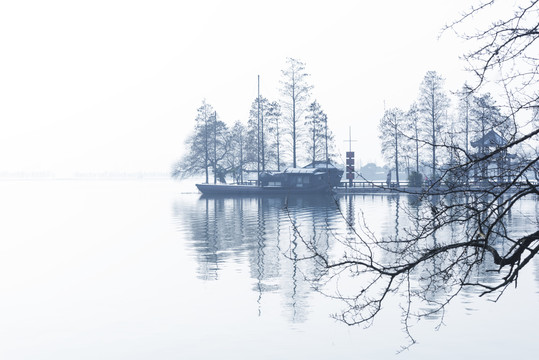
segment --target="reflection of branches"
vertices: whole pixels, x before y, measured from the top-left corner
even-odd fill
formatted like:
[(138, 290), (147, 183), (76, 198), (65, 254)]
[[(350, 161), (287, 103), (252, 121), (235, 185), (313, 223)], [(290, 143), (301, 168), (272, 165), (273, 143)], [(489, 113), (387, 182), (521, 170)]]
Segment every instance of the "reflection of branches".
[[(380, 311), (390, 295), (400, 293), (406, 298), (402, 307), (404, 328), (413, 344), (415, 340), (410, 333), (410, 322), (412, 318), (439, 316), (441, 325), (446, 306), (466, 287), (482, 288), (482, 295), (497, 292), (502, 293), (509, 284), (516, 282), (520, 272), (539, 251), (539, 231), (525, 236), (513, 237), (504, 220), (521, 198), (533, 193), (529, 188), (505, 197), (494, 197), (488, 194), (458, 195), (452, 192), (443, 196), (437, 196), (421, 203), (413, 202), (411, 208), (406, 209), (408, 217), (404, 219), (405, 231), (403, 236), (388, 236), (378, 239), (354, 226), (356, 236), (335, 239), (334, 247), (339, 250), (336, 257), (318, 251), (311, 239), (304, 238), (295, 224), (294, 229), (309, 251), (309, 255), (300, 259), (311, 259), (318, 265), (319, 275), (314, 281), (328, 296), (342, 300), (347, 306), (336, 318), (349, 325), (363, 324), (369, 325)], [(490, 263), (496, 267), (485, 270), (499, 274), (496, 278), (474, 278), (473, 274), (483, 269), (483, 265)], [(332, 286), (336, 287), (333, 295), (327, 292)], [(359, 279), (350, 286), (348, 280)], [(452, 236), (446, 236), (449, 229)], [(349, 226), (347, 218), (341, 214)]]
[[(495, 73), (494, 81), (503, 86), (511, 113), (505, 117), (505, 131), (488, 142), (485, 133), (481, 140), (472, 142), (472, 146), (478, 147), (476, 153), (470, 152), (467, 145), (461, 147), (453, 141), (437, 141), (423, 139), (422, 143), (450, 154), (450, 163), (436, 168), (434, 160), (432, 182), (422, 189), (404, 211), (408, 216), (403, 219), (399, 216), (394, 235), (377, 237), (366, 228), (353, 224), (340, 212), (348, 227), (353, 226), (353, 236), (336, 239), (331, 253), (320, 253), (310, 238), (300, 238), (310, 252), (304, 259), (313, 260), (319, 270), (315, 283), (330, 296), (342, 300), (347, 306), (336, 317), (348, 325), (371, 324), (392, 295), (401, 294), (404, 300), (401, 304), (404, 328), (413, 344), (414, 340), (410, 332), (411, 319), (439, 316), (441, 325), (447, 304), (465, 289), (479, 290), (481, 296), (500, 296), (510, 284), (516, 284), (521, 272), (539, 252), (539, 230), (537, 222), (529, 221), (523, 229), (529, 233), (521, 233), (511, 225), (510, 213), (526, 197), (538, 198), (539, 190), (537, 182), (539, 156), (536, 146), (539, 134), (538, 126), (528, 127), (536, 119), (523, 124), (518, 122), (515, 113), (524, 109), (538, 107), (537, 78), (539, 74), (536, 41), (539, 37), (539, 0), (523, 0), (524, 6), (517, 7), (513, 13), (474, 34), (463, 34), (463, 38), (477, 42), (477, 48), (464, 56), (479, 80), (473, 91), (477, 91)], [(474, 8), (448, 27), (458, 32), (458, 27), (483, 11), (487, 7), (501, 2), (492, 1)], [(406, 195), (407, 189), (392, 189)]]

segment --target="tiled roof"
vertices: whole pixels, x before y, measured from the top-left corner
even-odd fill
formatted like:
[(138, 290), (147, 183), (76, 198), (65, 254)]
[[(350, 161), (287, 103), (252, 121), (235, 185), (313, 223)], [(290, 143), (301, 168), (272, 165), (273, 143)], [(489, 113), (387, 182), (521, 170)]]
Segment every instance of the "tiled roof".
[(501, 147), (506, 145), (507, 141), (501, 136), (493, 130), (491, 130), (481, 138), (475, 141), (471, 142), (472, 147)]

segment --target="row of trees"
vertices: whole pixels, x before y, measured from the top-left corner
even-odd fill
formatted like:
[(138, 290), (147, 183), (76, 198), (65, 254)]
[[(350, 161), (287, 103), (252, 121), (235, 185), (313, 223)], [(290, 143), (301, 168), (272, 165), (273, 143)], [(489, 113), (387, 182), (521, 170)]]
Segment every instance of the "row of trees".
[(495, 130), (509, 140), (517, 136), (517, 123), (508, 115), (504, 115), (490, 92), (480, 93), (466, 84), (458, 91), (454, 92), (457, 102), (455, 108), (451, 109), (450, 94), (444, 87), (444, 78), (434, 71), (428, 71), (421, 84), (418, 99), (406, 110), (395, 108), (386, 109), (380, 122), (379, 127), (383, 155), (390, 167), (394, 169), (399, 183), (399, 168), (406, 168), (410, 178), (418, 175), (421, 171), (434, 182), (440, 178), (440, 171), (461, 160), (470, 159), (475, 153), (486, 154), (486, 147), (481, 147), (473, 151), (468, 147), (472, 141), (483, 137), (491, 130)]
[(280, 171), (284, 165), (298, 166), (298, 160), (308, 162), (329, 161), (334, 151), (334, 137), (328, 127), (328, 118), (319, 103), (315, 100), (311, 102), (310, 95), (312, 87), (307, 80), (309, 75), (305, 71), (305, 64), (297, 59), (287, 58), (287, 69), (282, 70), (281, 91), (282, 97), (281, 101), (273, 101), (259, 95), (253, 100), (246, 123), (237, 121), (231, 126), (220, 120), (218, 114), (211, 105), (204, 101), (197, 111), (194, 132), (186, 139), (187, 153), (173, 168), (173, 177), (188, 176), (204, 173), (206, 182), (210, 182), (210, 173), (213, 174), (213, 182), (225, 182), (226, 176), (231, 176), (236, 182), (243, 182), (244, 171)]
[[(539, 33), (539, 0), (515, 0), (512, 13), (506, 10), (502, 1), (492, 0), (476, 4), (447, 28), (464, 38), (473, 48), (462, 56), (475, 78), (472, 86), (465, 86), (454, 95), (459, 99), (451, 117), (449, 94), (444, 90), (443, 79), (435, 72), (427, 72), (420, 89), (418, 100), (408, 110), (388, 109), (380, 123), (384, 153), (387, 160), (397, 168), (410, 158), (417, 172), (422, 169), (432, 177), (433, 183), (427, 191), (408, 193), (409, 206), (402, 207), (410, 221), (409, 225), (389, 236), (379, 237), (364, 224), (355, 228), (354, 236), (338, 240), (344, 250), (330, 255), (318, 250), (314, 241), (306, 239), (305, 244), (312, 252), (306, 259), (317, 261), (321, 274), (314, 280), (327, 289), (334, 285), (336, 290), (328, 295), (342, 299), (346, 307), (335, 317), (349, 324), (370, 324), (392, 296), (397, 295), (402, 311), (402, 323), (413, 344), (415, 340), (409, 331), (417, 319), (437, 315), (443, 317), (446, 306), (462, 292), (476, 293), (496, 299), (512, 284), (516, 285), (520, 275), (534, 262), (539, 250), (539, 220), (532, 216), (524, 223), (512, 223), (512, 212), (517, 210), (523, 198), (537, 200), (539, 195), (539, 69), (538, 47)], [(510, 153), (516, 156), (510, 166), (511, 178), (507, 181), (497, 181), (488, 174), (478, 172), (484, 181), (480, 186), (469, 186), (461, 181), (452, 185), (452, 178), (456, 176), (466, 180), (471, 169), (484, 169), (491, 164), (503, 161)], [(468, 148), (474, 139), (486, 135), (489, 129), (498, 130), (494, 148), (486, 152), (488, 144), (474, 142), (475, 149)], [(502, 18), (488, 20), (488, 24), (473, 32), (481, 17), (494, 13), (499, 4)], [(349, 284), (350, 277), (356, 280), (357, 287), (341, 287), (340, 284)], [(399, 194), (406, 194), (406, 190), (394, 192), (399, 210)], [(498, 94), (497, 99), (504, 106), (499, 106), (489, 92)]]

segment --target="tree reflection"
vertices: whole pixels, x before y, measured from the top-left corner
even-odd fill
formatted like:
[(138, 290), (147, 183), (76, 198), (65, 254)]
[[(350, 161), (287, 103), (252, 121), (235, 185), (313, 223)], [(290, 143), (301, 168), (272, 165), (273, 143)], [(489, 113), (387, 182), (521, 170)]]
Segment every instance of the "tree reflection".
[(311, 271), (308, 264), (299, 262), (305, 255), (303, 240), (298, 237), (300, 233), (316, 243), (316, 249), (325, 254), (330, 247), (330, 237), (326, 230), (338, 218), (334, 199), (330, 197), (301, 197), (201, 197), (190, 211), (183, 211), (178, 204), (175, 208), (175, 214), (178, 218), (187, 214), (187, 222), (190, 234), (190, 245), (199, 266), (197, 276), (204, 280), (218, 280), (224, 263), (249, 263), (251, 278), (254, 280), (252, 290), (258, 294), (257, 298), (259, 315), (263, 312), (264, 293), (277, 292), (283, 295), (284, 308), (289, 319), (294, 322), (301, 322), (305, 320), (311, 286), (304, 276)]
[[(313, 289), (342, 301), (344, 306), (336, 318), (349, 324), (369, 323), (381, 308), (388, 294), (397, 294), (404, 316), (403, 321), (407, 330), (412, 317), (436, 318), (442, 323), (446, 304), (461, 292), (466, 296), (477, 294), (477, 285), (490, 286), (499, 280), (500, 273), (493, 271), (490, 253), (474, 247), (456, 248), (451, 247), (460, 237), (476, 235), (478, 223), (487, 224), (488, 218), (481, 218), (474, 221), (454, 221), (443, 227), (432, 221), (433, 217), (441, 221), (446, 217), (453, 219), (474, 219), (475, 210), (469, 205), (464, 212), (461, 204), (492, 203), (482, 199), (458, 196), (441, 198), (434, 196), (418, 199), (416, 195), (357, 195), (332, 198), (287, 197), (199, 198), (189, 210), (176, 205), (175, 215), (186, 224), (189, 235), (189, 247), (198, 263), (197, 275), (203, 280), (218, 280), (222, 272), (230, 268), (231, 264), (248, 265), (252, 282), (251, 290), (257, 294), (258, 314), (262, 315), (270, 292), (281, 297), (285, 315), (292, 323), (306, 320)], [(503, 198), (493, 205), (493, 214), (505, 214), (506, 221), (493, 224), (491, 232), (498, 235), (490, 245), (501, 252), (507, 252), (513, 245), (511, 238), (525, 233), (531, 224), (537, 225), (537, 203), (536, 199), (522, 200), (527, 206), (507, 208)]]
[[(515, 203), (510, 203), (503, 197), (497, 198), (474, 194), (469, 197), (453, 194), (449, 196), (425, 196), (419, 202), (412, 195), (404, 209), (400, 200), (404, 195), (385, 196), (388, 202), (386, 209), (378, 209), (380, 213), (389, 213), (379, 233), (355, 224), (352, 231), (347, 219), (348, 231), (355, 234), (333, 244), (335, 248), (330, 256), (317, 252), (314, 246), (307, 245), (311, 251), (310, 259), (319, 267), (319, 276), (315, 281), (323, 286), (327, 294), (342, 301), (345, 305), (341, 313), (334, 315), (338, 319), (350, 325), (361, 324), (370, 325), (389, 297), (396, 294), (401, 307), (404, 327), (412, 343), (416, 342), (409, 331), (412, 319), (437, 318), (442, 322), (447, 304), (461, 292), (481, 290), (481, 295), (496, 297), (500, 295), (527, 260), (508, 269), (496, 265), (496, 254), (513, 254), (517, 248), (514, 240), (526, 234), (530, 227), (537, 226), (526, 216), (519, 216), (517, 221), (511, 214), (515, 207)], [(480, 229), (488, 229), (490, 241), (486, 246)], [(466, 208), (462, 204), (473, 204)], [(401, 217), (401, 211), (408, 216)]]

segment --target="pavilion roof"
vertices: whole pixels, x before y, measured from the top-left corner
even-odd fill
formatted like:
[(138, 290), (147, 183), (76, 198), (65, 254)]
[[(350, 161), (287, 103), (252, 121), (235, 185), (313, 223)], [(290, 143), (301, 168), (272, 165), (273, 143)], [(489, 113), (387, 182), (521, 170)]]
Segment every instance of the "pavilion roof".
[(493, 130), (491, 130), (482, 137), (476, 140), (471, 142), (472, 147), (501, 147), (507, 145), (507, 141), (500, 135)]

